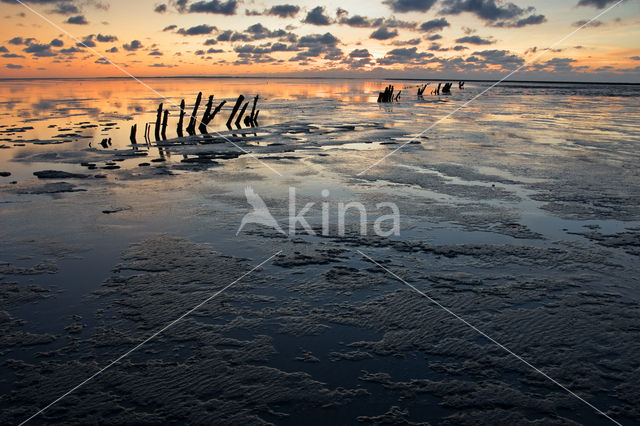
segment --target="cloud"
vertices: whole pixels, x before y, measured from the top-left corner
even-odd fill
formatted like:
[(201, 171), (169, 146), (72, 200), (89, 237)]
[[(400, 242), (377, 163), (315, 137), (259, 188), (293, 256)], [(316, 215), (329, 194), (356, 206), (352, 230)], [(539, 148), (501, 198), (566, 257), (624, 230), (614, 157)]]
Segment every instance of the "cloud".
[(218, 43), (216, 39), (207, 39), (204, 44), (205, 46), (216, 45)]
[(436, 19), (427, 21), (420, 25), (419, 30), (425, 32), (439, 31), (445, 28), (450, 26), (449, 22), (445, 18)]
[(24, 66), (20, 65), (8, 63), (7, 65), (6, 63), (6, 68), (11, 69), (22, 69), (23, 67)]
[(634, 56), (630, 57), (630, 59), (636, 61), (640, 61), (640, 56)]
[(426, 40), (431, 41), (435, 41), (443, 38), (442, 35), (438, 34), (434, 34), (426, 38)]
[(265, 14), (274, 16), (278, 16), (281, 18), (295, 17), (300, 11), (300, 7), (296, 5), (283, 4), (281, 5), (276, 5), (265, 11)]
[(117, 53), (119, 51), (117, 47), (116, 48), (115, 46), (105, 51), (107, 53)]
[(13, 38), (8, 41), (9, 44), (18, 45), (26, 45), (30, 44), (36, 39), (31, 38), (23, 39), (24, 38), (18, 36)]
[(383, 26), (371, 33), (370, 36), (371, 39), (382, 40), (387, 40), (395, 37), (398, 36), (398, 31), (394, 29), (395, 30), (389, 30), (389, 28)]
[(578, 6), (591, 6), (600, 9), (602, 9), (608, 6), (608, 5), (616, 3), (619, 0), (580, 0), (577, 5)]
[(96, 37), (97, 41), (100, 42), (114, 42), (118, 40), (119, 39), (115, 36), (111, 35), (106, 35), (98, 34)]
[(331, 24), (331, 19), (325, 14), (325, 10), (323, 6), (318, 6), (311, 10), (307, 15), (303, 22), (308, 24), (322, 26)]
[(382, 2), (389, 6), (394, 12), (403, 13), (415, 11), (422, 12), (426, 12), (430, 10), (432, 6), (436, 3), (436, 0), (386, 0)]
[(51, 57), (56, 56), (56, 53), (51, 50), (51, 45), (45, 44), (34, 43), (29, 45), (23, 49), (24, 52), (29, 53), (36, 57)]
[(400, 48), (394, 49), (386, 53), (384, 58), (378, 59), (377, 63), (381, 65), (386, 65), (405, 64), (409, 63), (416, 64), (423, 64), (427, 62), (429, 58), (435, 56), (431, 53), (425, 52), (418, 52), (416, 46), (411, 48)]
[(443, 8), (440, 12), (447, 15), (458, 15), (466, 12), (474, 15), (485, 22), (489, 25), (499, 27), (516, 28), (543, 23), (547, 21), (544, 15), (532, 15), (523, 18), (523, 16), (534, 12), (535, 8), (531, 7), (523, 8), (513, 3), (496, 0), (451, 0), (443, 3)]
[(4, 46), (0, 46), (0, 53), (7, 53), (10, 51)]
[(536, 25), (541, 24), (547, 21), (546, 16), (539, 14), (541, 15), (531, 15), (525, 18), (519, 19), (515, 21), (504, 21), (496, 23), (494, 26), (498, 27), (519, 28), (529, 25)]
[(401, 41), (393, 41), (391, 44), (395, 46), (408, 46), (418, 45), (422, 42), (420, 38), (415, 38), (413, 39)]
[(169, 31), (173, 31), (171, 30), (177, 29), (177, 25), (168, 25), (170, 26), (166, 26), (162, 31), (164, 32)]
[(186, 29), (182, 28), (177, 31), (177, 33), (185, 36), (200, 35), (205, 35), (210, 34), (217, 29), (215, 26), (205, 25), (207, 24), (202, 24)]
[(165, 4), (160, 4), (154, 8), (154, 12), (159, 13), (165, 13), (167, 10), (167, 5)]
[(494, 41), (487, 39), (481, 37), (476, 35), (472, 35), (474, 36), (466, 36), (455, 40), (456, 43), (470, 44), (479, 45), (487, 45), (495, 43)]
[(218, 0), (214, 0), (210, 1), (201, 1), (194, 3), (189, 6), (189, 13), (207, 13), (227, 15), (235, 15), (236, 13), (238, 3), (237, 0), (229, 0), (225, 2), (222, 2)]
[(22, 55), (15, 54), (9, 53), (5, 53), (1, 55), (3, 56), (1, 57), (6, 58), (23, 58), (26, 56)]
[(57, 39), (53, 39), (50, 43), (50, 46), (55, 47), (62, 47), (64, 44), (65, 43), (61, 40)]
[(122, 47), (127, 51), (135, 51), (143, 47), (142, 43), (138, 40), (134, 40), (130, 42), (132, 43), (124, 43)]
[(524, 64), (524, 59), (505, 50), (486, 50), (484, 51), (474, 52), (472, 56), (466, 59), (469, 62), (479, 62), (477, 56), (481, 56), (483, 64), (497, 65), (508, 68), (515, 68)]
[(78, 16), (73, 16), (68, 18), (65, 22), (69, 24), (84, 25), (88, 25), (89, 23), (84, 16), (85, 15), (76, 15)]
[(301, 50), (296, 56), (290, 59), (290, 61), (305, 61), (311, 58), (321, 57), (328, 60), (337, 60), (343, 58), (343, 52), (336, 45), (341, 41), (330, 33), (328, 32), (324, 34), (315, 34), (303, 36), (299, 39), (295, 46), (296, 49)]
[(372, 56), (370, 52), (366, 49), (354, 49), (349, 55), (349, 57), (354, 58), (368, 58)]
[(52, 13), (64, 15), (69, 15), (81, 13), (78, 7), (72, 4), (60, 2), (55, 6), (56, 7), (49, 12)]
[(572, 25), (575, 27), (580, 27), (578, 28), (587, 27), (593, 27), (591, 28), (599, 27), (605, 25), (605, 23), (599, 20), (595, 20), (591, 22), (590, 22), (586, 20), (581, 20), (574, 22)]

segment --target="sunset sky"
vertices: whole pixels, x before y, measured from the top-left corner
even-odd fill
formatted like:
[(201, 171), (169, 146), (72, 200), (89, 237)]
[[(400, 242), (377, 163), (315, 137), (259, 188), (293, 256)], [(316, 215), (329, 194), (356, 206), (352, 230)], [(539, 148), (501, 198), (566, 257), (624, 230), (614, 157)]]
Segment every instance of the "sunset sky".
[[(618, 0), (549, 0), (531, 1), (469, 0), (297, 1), (225, 0), (221, 1), (179, 0), (160, 1), (118, 0), (25, 0), (26, 5), (54, 23), (57, 28), (15, 0), (0, 0), (3, 21), (0, 30), (0, 77), (68, 77), (123, 76), (105, 57), (137, 76), (225, 75), (270, 74), (305, 76), (339, 76), (435, 78), (499, 78), (535, 57), (587, 21), (616, 4)], [(640, 82), (640, 0), (626, 0), (528, 66), (512, 79)]]

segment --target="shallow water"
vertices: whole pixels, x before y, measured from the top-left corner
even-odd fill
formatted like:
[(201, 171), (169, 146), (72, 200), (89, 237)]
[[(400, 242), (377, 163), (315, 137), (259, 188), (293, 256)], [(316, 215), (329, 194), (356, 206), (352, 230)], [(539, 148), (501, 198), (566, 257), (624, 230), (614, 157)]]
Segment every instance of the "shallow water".
[[(152, 79), (144, 81), (169, 100), (130, 80), (0, 81), (0, 171), (12, 174), (0, 179), (0, 295), (2, 423), (19, 423), (151, 334), (280, 250), (280, 255), (111, 370), (38, 419), (47, 423), (257, 423), (298, 424), (313, 418), (348, 424), (413, 421), (446, 424), (541, 421), (548, 424), (601, 424), (603, 417), (368, 261), (358, 251), (367, 254), (625, 425), (640, 421), (638, 346), (640, 288), (637, 257), (640, 253), (639, 86), (514, 83), (500, 85), (459, 111), (455, 111), (491, 84), (471, 81), (450, 96), (415, 96), (417, 81), (393, 81), (401, 101), (390, 105), (376, 104), (377, 92), (391, 82), (350, 80)], [(271, 229), (251, 224), (236, 236), (242, 218), (248, 211), (244, 191), (248, 185), (260, 194), (278, 222), (286, 228), (290, 187), (296, 187), (298, 210), (307, 202), (315, 203), (306, 218), (318, 232), (322, 223), (321, 202), (329, 203), (330, 234), (283, 236)], [(401, 214), (401, 235), (385, 239), (357, 234), (358, 216), (347, 216), (347, 235), (337, 235), (337, 205), (348, 201), (362, 201), (374, 220), (377, 202), (396, 202)], [(198, 91), (228, 103), (212, 123), (213, 135), (176, 140), (177, 105), (184, 98), (189, 111)], [(225, 121), (238, 93), (250, 99), (259, 94), (259, 126), (227, 131)], [(157, 103), (171, 104), (167, 141), (143, 140), (140, 129), (155, 118)], [(38, 179), (32, 174), (45, 169), (84, 174), (85, 178)], [(129, 144), (129, 128), (138, 124), (138, 145)], [(111, 138), (112, 146), (99, 146), (103, 138)]]

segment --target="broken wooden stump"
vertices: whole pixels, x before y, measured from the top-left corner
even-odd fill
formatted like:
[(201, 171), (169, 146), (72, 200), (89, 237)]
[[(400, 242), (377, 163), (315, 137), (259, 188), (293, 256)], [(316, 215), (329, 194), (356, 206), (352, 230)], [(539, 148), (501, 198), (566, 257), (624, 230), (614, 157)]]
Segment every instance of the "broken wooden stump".
[(428, 85), (429, 84), (426, 84), (421, 87), (418, 87), (418, 91), (417, 95), (419, 96), (423, 96), (424, 92), (426, 89)]
[(183, 137), (183, 122), (185, 114), (185, 103), (184, 99), (181, 100), (180, 109), (180, 114), (178, 123), (177, 128), (177, 134), (179, 138)]
[(202, 92), (199, 92), (199, 93), (196, 100), (193, 111), (190, 118), (189, 124), (186, 130), (189, 135), (195, 135), (195, 128), (197, 117), (196, 119), (198, 109), (202, 99)]
[(458, 85), (460, 90), (463, 90), (464, 88), (465, 82), (463, 81), (459, 81)]
[(166, 140), (166, 127), (167, 129), (169, 111), (167, 110), (165, 110), (162, 124), (161, 135), (163, 140)]
[(207, 126), (210, 121), (209, 116), (211, 112), (213, 105), (213, 100), (214, 96), (210, 95), (206, 106), (204, 114), (199, 126), (199, 131), (203, 134), (204, 134), (208, 133), (207, 128)]
[(390, 85), (386, 87), (384, 92), (380, 92), (378, 98), (377, 102), (382, 103), (386, 103), (393, 102), (394, 100), (394, 86)]
[(442, 89), (442, 94), (451, 94), (451, 88), (453, 83), (445, 83)]
[(240, 123), (243, 116), (248, 106), (249, 102), (246, 102), (240, 111), (237, 118), (235, 122), (236, 126), (236, 127), (241, 128)]
[(157, 115), (155, 125), (155, 130), (154, 132), (156, 141), (160, 140), (160, 132), (162, 113), (163, 109), (163, 105), (164, 104), (160, 103), (157, 111)]
[(133, 145), (137, 144), (136, 143), (136, 138), (137, 124), (133, 124), (131, 127), (130, 136), (130, 140)]
[(226, 124), (227, 128), (231, 129), (231, 124), (235, 115), (240, 107), (240, 106), (244, 100), (244, 96), (240, 94), (234, 106)]

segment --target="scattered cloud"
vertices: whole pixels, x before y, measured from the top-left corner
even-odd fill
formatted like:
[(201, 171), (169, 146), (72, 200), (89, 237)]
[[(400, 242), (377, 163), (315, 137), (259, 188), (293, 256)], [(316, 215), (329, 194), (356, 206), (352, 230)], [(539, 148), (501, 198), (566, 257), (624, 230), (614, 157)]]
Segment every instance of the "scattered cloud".
[(471, 36), (467, 36), (459, 38), (454, 41), (457, 43), (465, 44), (482, 45), (489, 45), (495, 43), (495, 42), (489, 39), (480, 37), (481, 36), (473, 35)]
[(136, 51), (142, 48), (143, 47), (142, 43), (138, 40), (134, 40), (129, 43), (126, 43), (122, 45), (123, 49), (130, 52)]
[(65, 22), (69, 24), (84, 25), (88, 25), (89, 23), (86, 19), (84, 15), (76, 15), (78, 16), (73, 16), (68, 18)]
[(215, 26), (211, 26), (206, 24), (202, 24), (200, 25), (194, 26), (187, 29), (181, 28), (177, 31), (177, 33), (185, 36), (204, 35), (210, 34), (217, 29)]
[(325, 14), (325, 7), (319, 6), (313, 9), (309, 12), (303, 22), (308, 24), (320, 26), (330, 25), (332, 23), (330, 18)]
[(391, 30), (387, 27), (383, 26), (371, 33), (370, 36), (371, 39), (382, 40), (386, 40), (397, 37), (399, 32), (395, 29)]
[(414, 12), (426, 12), (430, 10), (436, 2), (436, 0), (386, 0), (382, 2), (387, 5), (395, 12), (401, 13)]

